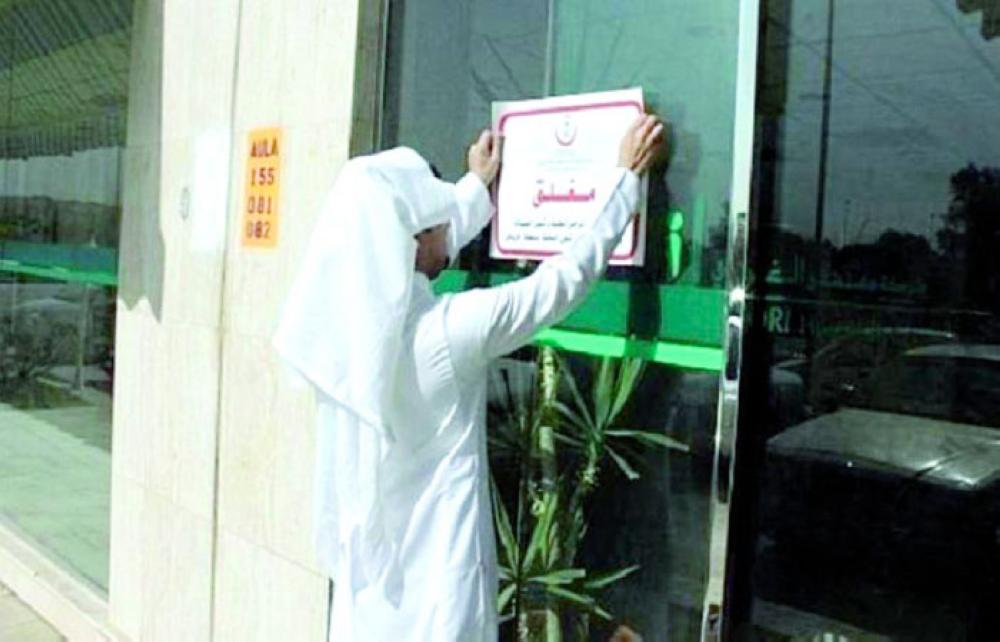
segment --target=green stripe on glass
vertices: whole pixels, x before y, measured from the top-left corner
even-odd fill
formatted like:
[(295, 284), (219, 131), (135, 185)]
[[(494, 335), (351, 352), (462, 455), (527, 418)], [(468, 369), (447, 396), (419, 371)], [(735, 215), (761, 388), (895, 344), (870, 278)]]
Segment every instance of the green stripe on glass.
[(723, 361), (722, 349), (665, 342), (652, 342), (608, 335), (584, 333), (556, 328), (540, 331), (535, 338), (536, 343), (578, 353), (612, 357), (638, 357), (650, 361), (692, 369), (720, 371)]
[[(657, 344), (704, 346), (713, 350), (721, 349), (725, 295), (722, 289), (677, 285), (633, 284), (626, 281), (599, 281), (584, 302), (558, 326), (562, 329), (592, 334), (616, 335), (620, 337), (638, 335), (648, 338), (646, 343)], [(458, 292), (479, 285), (495, 286), (516, 279), (519, 275), (495, 273), (474, 275), (463, 270), (447, 270), (433, 283), (437, 293)], [(632, 321), (636, 315), (646, 322), (640, 327)]]
[(112, 248), (81, 245), (38, 243), (19, 241), (0, 241), (0, 272), (14, 273), (61, 281), (87, 283), (106, 286), (117, 286), (117, 251)]
[(13, 261), (0, 259), (0, 272), (7, 272), (66, 282), (75, 282), (116, 287), (118, 279), (115, 273), (97, 271), (77, 270), (61, 267), (49, 267), (23, 264)]

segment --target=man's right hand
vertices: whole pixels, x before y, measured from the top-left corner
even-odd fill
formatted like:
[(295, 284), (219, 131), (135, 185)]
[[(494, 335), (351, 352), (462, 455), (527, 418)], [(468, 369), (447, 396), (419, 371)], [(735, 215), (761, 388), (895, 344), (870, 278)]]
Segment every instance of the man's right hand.
[(654, 115), (640, 115), (629, 127), (624, 135), (620, 144), (619, 166), (630, 170), (637, 174), (641, 174), (647, 170), (659, 153), (662, 145), (664, 127), (662, 122)]
[(469, 171), (477, 175), (488, 189), (497, 175), (500, 164), (501, 153), (501, 139), (489, 130), (483, 130), (476, 141), (468, 149), (468, 165)]

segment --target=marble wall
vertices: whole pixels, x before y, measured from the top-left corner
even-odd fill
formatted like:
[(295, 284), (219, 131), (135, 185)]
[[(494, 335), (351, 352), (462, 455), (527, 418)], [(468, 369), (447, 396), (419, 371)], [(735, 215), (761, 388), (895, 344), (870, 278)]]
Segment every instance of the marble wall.
[[(316, 569), (311, 540), (311, 508), (314, 441), (312, 393), (289, 381), (269, 343), (276, 319), (326, 190), (348, 154), (357, 20), (357, 0), (213, 0), (136, 1), (128, 140), (125, 164), (114, 406), (110, 612), (112, 623), (135, 641), (323, 641), (329, 582)], [(242, 248), (238, 237), (248, 131), (268, 125), (283, 128), (280, 233), (276, 250)]]

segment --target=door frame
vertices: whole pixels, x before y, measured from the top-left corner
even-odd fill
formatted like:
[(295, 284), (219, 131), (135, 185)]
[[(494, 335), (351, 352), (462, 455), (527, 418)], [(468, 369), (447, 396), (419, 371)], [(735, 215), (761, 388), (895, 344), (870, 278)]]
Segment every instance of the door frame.
[(740, 0), (733, 147), (733, 170), (731, 186), (726, 265), (725, 330), (723, 336), (724, 365), (720, 372), (718, 405), (716, 414), (715, 449), (710, 492), (709, 565), (702, 614), (701, 642), (716, 642), (727, 638), (725, 621), (727, 593), (729, 583), (729, 525), (732, 511), (744, 338), (744, 320), (746, 313), (748, 224), (750, 214), (755, 136), (755, 121), (761, 0)]

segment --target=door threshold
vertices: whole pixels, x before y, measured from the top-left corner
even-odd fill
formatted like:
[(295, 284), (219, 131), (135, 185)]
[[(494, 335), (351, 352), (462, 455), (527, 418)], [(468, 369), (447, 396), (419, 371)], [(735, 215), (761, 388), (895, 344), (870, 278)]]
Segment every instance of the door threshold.
[(129, 638), (111, 626), (108, 615), (108, 604), (106, 598), (54, 562), (36, 547), (0, 521), (0, 583), (10, 588), (19, 598), (70, 641), (95, 642), (131, 642)]

